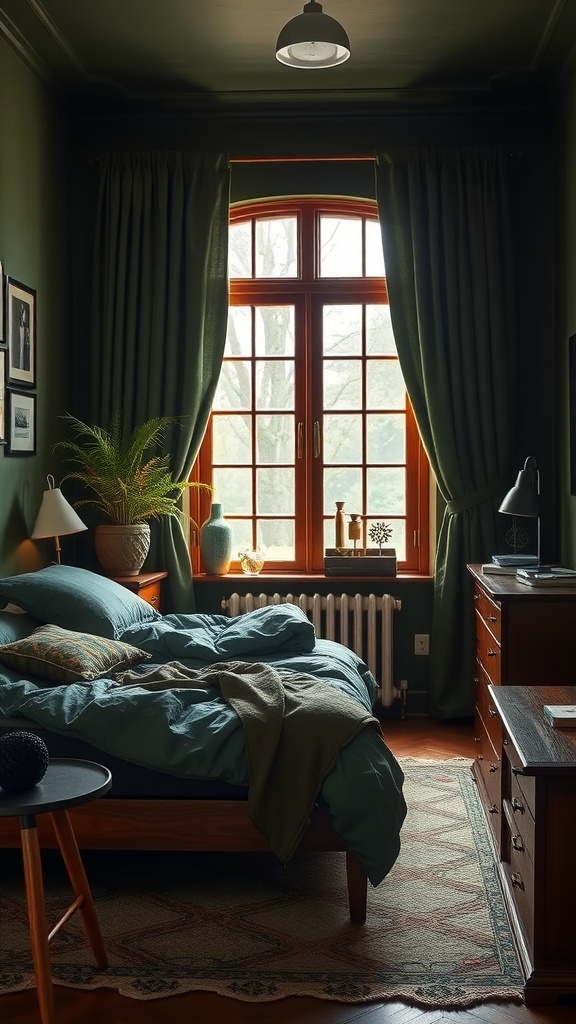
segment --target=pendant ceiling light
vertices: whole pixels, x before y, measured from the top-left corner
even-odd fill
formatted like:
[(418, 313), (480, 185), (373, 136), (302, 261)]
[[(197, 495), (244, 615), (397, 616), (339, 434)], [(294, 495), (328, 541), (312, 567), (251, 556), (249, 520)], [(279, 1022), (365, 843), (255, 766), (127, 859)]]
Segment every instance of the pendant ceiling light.
[(336, 20), (322, 13), (322, 5), (312, 0), (303, 7), (303, 13), (289, 21), (281, 31), (276, 45), (276, 57), (280, 62), (289, 66), (310, 69), (331, 67), (345, 62), (350, 56), (350, 42), (344, 29)]

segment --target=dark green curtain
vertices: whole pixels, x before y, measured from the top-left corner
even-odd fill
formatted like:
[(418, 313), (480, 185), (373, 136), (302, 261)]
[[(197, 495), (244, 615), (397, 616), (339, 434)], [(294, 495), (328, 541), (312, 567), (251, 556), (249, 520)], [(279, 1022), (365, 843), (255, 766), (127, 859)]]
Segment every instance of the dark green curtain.
[[(96, 219), (91, 349), (91, 421), (106, 425), (114, 412), (121, 410), (126, 431), (154, 416), (182, 417), (182, 429), (175, 428), (166, 441), (175, 474), (180, 480), (189, 474), (205, 430), (219, 374), (225, 342), (228, 306), (227, 258), (230, 178), (229, 158), (219, 153), (111, 153), (100, 158), (100, 185)], [(149, 561), (168, 570), (166, 609), (185, 612), (195, 610), (189, 554), (184, 534), (177, 520), (168, 518), (152, 526), (152, 547)]]
[(467, 562), (485, 561), (496, 549), (496, 513), (500, 499), (513, 481), (515, 418), (513, 372), (516, 343), (514, 317), (514, 279), (507, 153), (497, 148), (448, 148), (376, 153), (376, 184), (392, 322), (399, 359), (424, 446), (445, 505), (436, 551), (428, 710), (434, 718), (451, 718), (472, 715), (474, 707), (474, 619)]

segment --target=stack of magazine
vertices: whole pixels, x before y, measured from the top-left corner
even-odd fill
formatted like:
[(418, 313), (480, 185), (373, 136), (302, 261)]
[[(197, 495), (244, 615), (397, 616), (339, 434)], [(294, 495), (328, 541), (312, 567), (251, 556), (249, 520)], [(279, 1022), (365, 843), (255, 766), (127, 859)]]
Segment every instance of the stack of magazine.
[(531, 587), (576, 587), (576, 570), (557, 566), (539, 566), (535, 568), (525, 567), (519, 567), (516, 572), (516, 578), (518, 582)]

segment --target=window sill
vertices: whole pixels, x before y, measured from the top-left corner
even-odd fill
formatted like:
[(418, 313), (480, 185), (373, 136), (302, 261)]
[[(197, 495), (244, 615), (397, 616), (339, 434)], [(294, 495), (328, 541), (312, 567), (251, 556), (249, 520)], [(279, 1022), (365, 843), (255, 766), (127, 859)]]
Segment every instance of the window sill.
[(227, 580), (231, 580), (235, 583), (242, 582), (255, 587), (257, 581), (261, 581), (265, 584), (276, 583), (283, 585), (296, 582), (301, 586), (308, 586), (312, 583), (320, 583), (330, 585), (336, 582), (340, 585), (391, 582), (411, 583), (432, 582), (434, 577), (428, 574), (400, 573), (394, 576), (379, 575), (375, 576), (362, 575), (356, 576), (347, 576), (327, 575), (322, 573), (314, 574), (266, 573), (262, 572), (256, 575), (250, 575), (240, 572), (231, 571), (224, 575), (210, 575), (202, 573), (194, 575), (194, 584), (211, 583), (221, 583)]

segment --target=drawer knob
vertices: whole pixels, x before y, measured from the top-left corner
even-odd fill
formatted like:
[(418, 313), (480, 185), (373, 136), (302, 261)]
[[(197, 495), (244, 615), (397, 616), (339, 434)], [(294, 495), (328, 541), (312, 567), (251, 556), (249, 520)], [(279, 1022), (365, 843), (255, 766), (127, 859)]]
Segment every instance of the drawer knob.
[(498, 718), (498, 714), (497, 712), (493, 707), (489, 705), (488, 708), (488, 713), (490, 717)]
[(489, 615), (491, 616), (488, 616), (488, 621), (491, 622), (497, 622), (497, 617), (493, 615)]
[(518, 811), (524, 813), (525, 808), (522, 802), (517, 798), (513, 797), (511, 801), (511, 805), (514, 811)]
[(511, 770), (514, 775), (523, 775), (525, 774), (523, 769), (519, 767), (511, 766)]
[(492, 814), (498, 814), (499, 812), (498, 808), (496, 804), (492, 804), (489, 808), (489, 813)]
[(498, 653), (497, 651), (491, 648), (487, 648), (487, 656), (490, 657), (496, 657)]
[(498, 767), (499, 766), (494, 763), (490, 763), (489, 770), (491, 773), (495, 773), (498, 771)]
[(155, 594), (150, 597), (150, 604), (152, 604), (152, 605), (157, 603), (158, 599), (157, 594), (156, 596)]
[(515, 834), (517, 835), (512, 835), (511, 840), (513, 848), (518, 851), (524, 851), (524, 844), (522, 838), (519, 834)]
[(510, 878), (511, 876), (511, 882), (512, 886), (519, 889), (524, 890), (524, 885), (522, 877), (519, 872), (512, 872)]

